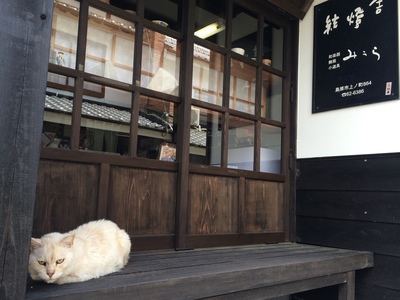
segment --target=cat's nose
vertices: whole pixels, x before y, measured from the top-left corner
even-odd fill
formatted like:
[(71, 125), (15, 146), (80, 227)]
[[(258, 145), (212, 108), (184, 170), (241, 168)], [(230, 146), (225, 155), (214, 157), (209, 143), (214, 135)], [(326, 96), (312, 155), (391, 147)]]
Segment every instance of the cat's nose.
[(52, 271), (48, 271), (46, 272), (49, 277), (51, 278), (54, 274), (56, 272)]

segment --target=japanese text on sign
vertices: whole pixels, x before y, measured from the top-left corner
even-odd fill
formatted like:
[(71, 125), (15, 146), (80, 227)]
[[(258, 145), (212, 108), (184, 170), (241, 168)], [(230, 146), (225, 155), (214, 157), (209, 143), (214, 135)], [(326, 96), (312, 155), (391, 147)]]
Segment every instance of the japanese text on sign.
[(398, 32), (397, 15), (398, 9), (396, 0), (347, 0), (345, 1), (327, 1), (315, 6), (314, 51), (313, 104), (313, 112), (324, 111), (344, 107), (377, 102), (387, 100), (396, 99), (399, 93), (398, 66), (399, 62), (398, 51)]

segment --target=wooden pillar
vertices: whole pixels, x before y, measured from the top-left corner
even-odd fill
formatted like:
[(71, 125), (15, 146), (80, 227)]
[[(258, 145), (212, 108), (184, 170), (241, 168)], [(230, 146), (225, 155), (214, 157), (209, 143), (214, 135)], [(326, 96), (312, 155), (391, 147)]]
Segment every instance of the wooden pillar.
[(175, 249), (180, 250), (189, 248), (186, 242), (187, 226), (189, 187), (189, 151), (190, 129), (187, 125), (190, 124), (191, 108), (191, 90), (193, 65), (185, 62), (190, 62), (193, 54), (194, 40), (194, 22), (190, 22), (190, 19), (195, 13), (194, 1), (183, 1), (183, 11), (189, 12), (183, 16), (184, 31), (187, 37), (186, 41), (182, 45), (182, 50), (180, 72), (180, 94), (182, 97), (182, 101), (179, 105), (178, 112), (178, 136), (177, 140), (181, 141), (177, 146), (178, 175), (177, 178), (177, 196), (176, 219), (175, 242)]
[(355, 271), (352, 271), (347, 273), (347, 279), (346, 283), (339, 285), (339, 291), (338, 300), (354, 300), (355, 298)]
[(40, 148), (47, 73), (53, 8), (53, 1), (43, 0), (28, 1), (24, 0), (15, 0), (11, 1), (0, 1), (0, 64), (0, 89), (1, 93), (0, 102), (0, 299), (23, 299), (25, 295), (30, 240), (34, 206)]

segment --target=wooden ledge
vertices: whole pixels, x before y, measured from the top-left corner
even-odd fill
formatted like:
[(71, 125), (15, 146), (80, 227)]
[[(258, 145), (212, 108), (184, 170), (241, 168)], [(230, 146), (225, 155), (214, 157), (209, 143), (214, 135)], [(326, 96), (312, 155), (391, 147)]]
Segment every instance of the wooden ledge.
[(280, 244), (215, 248), (202, 249), (183, 251), (165, 251), (132, 253), (130, 261), (126, 267), (120, 272), (87, 282), (61, 285), (52, 285), (28, 280), (26, 299), (177, 299), (197, 299), (208, 298), (217, 296), (221, 299), (258, 299), (258, 295), (266, 299), (332, 285), (341, 285), (340, 299), (352, 299), (354, 295), (354, 271), (361, 269), (373, 267), (373, 254), (369, 252), (357, 251), (288, 243)]

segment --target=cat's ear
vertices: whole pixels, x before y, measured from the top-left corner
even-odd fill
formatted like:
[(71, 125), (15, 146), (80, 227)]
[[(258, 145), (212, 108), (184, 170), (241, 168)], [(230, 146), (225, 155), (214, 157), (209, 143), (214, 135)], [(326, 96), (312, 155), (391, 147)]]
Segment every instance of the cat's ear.
[(61, 240), (60, 245), (67, 248), (71, 248), (73, 245), (74, 240), (75, 238), (75, 234), (72, 234), (67, 236)]
[(31, 237), (30, 252), (32, 252), (36, 249), (42, 247), (41, 241), (40, 239), (32, 238)]

